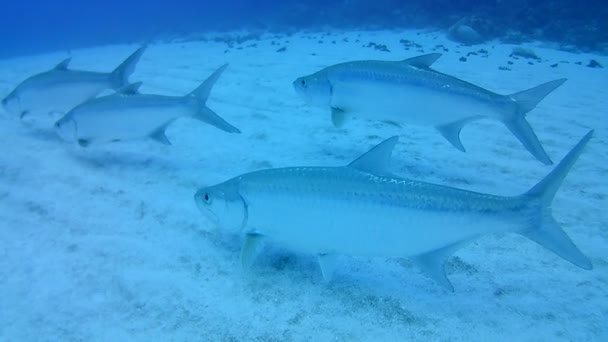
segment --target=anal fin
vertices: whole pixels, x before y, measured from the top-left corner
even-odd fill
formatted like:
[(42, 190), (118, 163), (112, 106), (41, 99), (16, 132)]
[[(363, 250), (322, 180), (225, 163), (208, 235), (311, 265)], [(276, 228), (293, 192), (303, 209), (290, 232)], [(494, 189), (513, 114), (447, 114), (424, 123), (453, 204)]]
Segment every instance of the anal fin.
[(319, 254), (317, 257), (323, 277), (326, 282), (330, 282), (333, 277), (333, 275), (335, 268), (336, 260), (336, 256), (333, 254)]
[(463, 127), (468, 123), (478, 118), (477, 117), (473, 117), (451, 123), (439, 126), (436, 127), (443, 136), (457, 149), (463, 152), (467, 152), (463, 145), (460, 139), (460, 134)]
[(253, 263), (262, 245), (263, 241), (263, 236), (259, 234), (253, 233), (247, 233), (245, 237), (241, 251), (241, 264), (244, 269), (249, 269)]
[(425, 253), (412, 258), (414, 262), (425, 275), (434, 280), (444, 287), (446, 289), (452, 292), (454, 291), (454, 287), (449, 280), (445, 272), (445, 264), (447, 260), (455, 251), (463, 246), (465, 242), (461, 242), (446, 246), (440, 249)]

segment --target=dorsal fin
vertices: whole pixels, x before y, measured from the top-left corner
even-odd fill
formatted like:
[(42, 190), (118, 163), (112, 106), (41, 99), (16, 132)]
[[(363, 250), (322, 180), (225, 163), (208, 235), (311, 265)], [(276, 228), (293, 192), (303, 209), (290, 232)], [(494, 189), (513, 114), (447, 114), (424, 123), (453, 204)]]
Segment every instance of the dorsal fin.
[(136, 83), (129, 84), (117, 90), (117, 93), (125, 95), (132, 95), (139, 94), (138, 90), (142, 84), (142, 82), (134, 82)]
[(429, 53), (431, 54), (427, 54), (414, 57), (403, 60), (401, 63), (404, 63), (412, 65), (419, 68), (427, 68), (431, 66), (434, 62), (442, 56), (442, 54), (440, 53)]
[(348, 166), (366, 172), (377, 174), (384, 174), (388, 173), (388, 167), (390, 162), (390, 158), (395, 145), (398, 141), (398, 136), (394, 136), (377, 145), (361, 156), (349, 164)]
[(66, 58), (54, 67), (54, 70), (67, 70), (68, 68), (68, 66), (71, 60), (71, 58)]

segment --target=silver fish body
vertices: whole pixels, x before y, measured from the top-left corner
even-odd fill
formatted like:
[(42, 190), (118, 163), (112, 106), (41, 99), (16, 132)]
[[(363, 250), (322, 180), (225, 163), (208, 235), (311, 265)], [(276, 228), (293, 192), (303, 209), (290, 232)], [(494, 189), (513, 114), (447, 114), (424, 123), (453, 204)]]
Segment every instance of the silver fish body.
[(30, 77), (17, 86), (2, 102), (4, 106), (8, 111), (23, 117), (27, 115), (40, 115), (54, 112), (65, 113), (81, 103), (96, 96), (103, 91), (109, 89), (116, 90), (127, 85), (128, 80), (145, 49), (143, 46), (132, 54), (112, 72), (106, 73), (75, 70), (68, 69), (69, 59), (64, 60), (51, 70)]
[[(508, 231), (522, 217), (517, 213), (526, 209), (525, 203), (520, 199), (487, 195), (389, 176), (375, 175), (349, 167), (331, 168), (303, 168), (269, 169), (246, 175), (240, 179), (240, 193), (248, 208), (248, 226), (255, 227), (260, 234), (271, 237), (273, 241), (299, 251), (315, 254), (339, 254), (363, 256), (410, 257), (431, 251), (490, 232)], [(462, 227), (459, 229), (445, 229), (451, 226)]]
[(387, 170), (388, 161), (397, 138), (388, 139), (345, 167), (298, 167), (263, 170), (242, 175), (217, 185), (199, 189), (194, 198), (200, 210), (220, 226), (245, 237), (242, 254), (243, 266), (250, 265), (261, 241), (268, 240), (294, 250), (318, 255), (324, 278), (330, 279), (334, 255), (397, 257), (410, 257), (428, 275), (449, 289), (453, 289), (444, 272), (443, 264), (457, 249), (481, 236), (501, 232), (514, 232), (528, 237), (579, 267), (589, 269), (593, 266), (572, 242), (551, 215), (551, 202), (559, 186), (591, 137), (590, 131), (545, 179), (526, 193), (518, 196), (498, 196), (406, 179), (390, 174)]
[(298, 78), (294, 83), (295, 90), (309, 103), (331, 109), (333, 123), (337, 126), (342, 126), (349, 115), (355, 115), (372, 119), (386, 120), (401, 123), (436, 127), (447, 140), (459, 150), (465, 151), (460, 139), (460, 132), (463, 126), (472, 121), (482, 118), (489, 118), (502, 121), (536, 158), (546, 164), (551, 164), (551, 160), (545, 152), (532, 129), (525, 119), (525, 114), (531, 110), (546, 96), (563, 83), (565, 79), (552, 81), (526, 91), (510, 95), (500, 95), (454, 77), (439, 72), (429, 67), (441, 54), (429, 54), (398, 62), (378, 61), (357, 61), (343, 63), (328, 67), (314, 74)]
[(170, 144), (164, 133), (167, 126), (179, 117), (193, 117), (211, 124), (225, 131), (232, 133), (240, 132), (237, 128), (229, 124), (221, 118), (205, 105), (211, 89), (227, 65), (224, 65), (211, 75), (202, 85), (186, 96), (169, 96), (146, 94), (141, 94), (137, 91), (141, 83), (132, 84), (120, 90), (115, 94), (92, 99), (75, 107), (55, 124), (56, 131), (65, 141), (76, 141), (82, 146), (87, 146), (92, 143), (98, 143), (138, 139), (150, 137), (164, 144)]

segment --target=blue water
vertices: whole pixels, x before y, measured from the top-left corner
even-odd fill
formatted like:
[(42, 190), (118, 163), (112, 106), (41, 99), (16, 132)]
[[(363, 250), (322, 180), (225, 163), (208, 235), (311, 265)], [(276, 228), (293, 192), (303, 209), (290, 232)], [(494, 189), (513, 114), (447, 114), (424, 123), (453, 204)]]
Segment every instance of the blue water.
[[(24, 0), (20, 1), (4, 1), (2, 10), (3, 19), (0, 23), (1, 56), (21, 55), (105, 44), (149, 41), (163, 36), (215, 30), (250, 29), (269, 29), (278, 31), (329, 26), (340, 28), (393, 28), (432, 27), (446, 29), (463, 17), (473, 23), (474, 28), (488, 38), (529, 39), (544, 38), (566, 43), (585, 49), (604, 49), (608, 43), (608, 7), (603, 0), (576, 1), (572, 0), (551, 1), (545, 0), (530, 1), (522, 0), (500, 1), (465, 0), (449, 1), (444, 0), (414, 1), (381, 0), (303, 1), (290, 0), (280, 1), (265, 0), (257, 1), (234, 0), (218, 1), (179, 0), (173, 1), (115, 1)], [(510, 31), (517, 32), (514, 38)]]

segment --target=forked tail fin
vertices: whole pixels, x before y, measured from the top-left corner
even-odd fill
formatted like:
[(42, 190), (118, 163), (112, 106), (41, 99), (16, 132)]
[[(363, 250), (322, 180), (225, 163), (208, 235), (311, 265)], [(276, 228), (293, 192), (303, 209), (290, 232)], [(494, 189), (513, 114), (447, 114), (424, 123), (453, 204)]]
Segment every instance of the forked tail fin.
[(194, 116), (195, 118), (212, 125), (220, 129), (229, 133), (241, 133), (239, 129), (233, 126), (226, 121), (205, 105), (213, 86), (227, 67), (229, 64), (224, 64), (210, 76), (198, 87), (185, 97), (194, 97), (198, 102), (198, 111)]
[(532, 128), (526, 120), (525, 115), (537, 106), (540, 101), (553, 91), (564, 83), (567, 79), (560, 79), (548, 82), (527, 90), (507, 96), (517, 103), (517, 113), (512, 119), (504, 122), (507, 127), (519, 140), (530, 153), (538, 160), (547, 165), (553, 164), (550, 158), (545, 151)]
[(551, 205), (554, 197), (562, 182), (583, 151), (586, 145), (593, 135), (593, 131), (589, 131), (581, 140), (562, 160), (547, 176), (531, 189), (523, 195), (539, 210), (536, 217), (530, 222), (530, 226), (518, 233), (529, 238), (544, 247), (552, 251), (559, 256), (575, 265), (587, 270), (592, 269), (592, 265), (589, 259), (580, 251), (555, 220), (552, 215), (552, 210)]
[(134, 72), (136, 65), (140, 59), (146, 48), (146, 46), (142, 46), (135, 51), (112, 72), (110, 76), (112, 84), (112, 89), (119, 89), (124, 87), (129, 84), (129, 79), (130, 75)]

